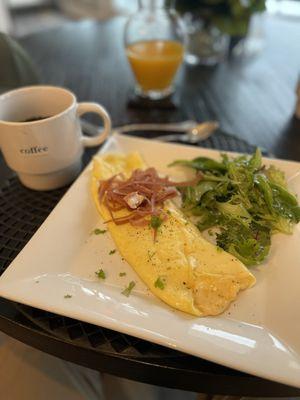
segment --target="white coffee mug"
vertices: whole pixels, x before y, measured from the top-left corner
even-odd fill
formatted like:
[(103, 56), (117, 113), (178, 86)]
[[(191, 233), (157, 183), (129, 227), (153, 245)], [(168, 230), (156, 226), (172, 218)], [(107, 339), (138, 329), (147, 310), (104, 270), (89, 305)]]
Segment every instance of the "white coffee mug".
[[(18, 89), (8, 92), (0, 96), (0, 148), (9, 167), (16, 171), (22, 183), (29, 188), (37, 190), (51, 190), (68, 184), (77, 176), (81, 168), (81, 159), (83, 148), (100, 145), (107, 137), (111, 130), (111, 120), (106, 110), (100, 104), (87, 102), (78, 103), (74, 94), (67, 89), (51, 86), (32, 86)], [(102, 119), (104, 127), (96, 137), (83, 136), (78, 116), (89, 112), (97, 113)]]

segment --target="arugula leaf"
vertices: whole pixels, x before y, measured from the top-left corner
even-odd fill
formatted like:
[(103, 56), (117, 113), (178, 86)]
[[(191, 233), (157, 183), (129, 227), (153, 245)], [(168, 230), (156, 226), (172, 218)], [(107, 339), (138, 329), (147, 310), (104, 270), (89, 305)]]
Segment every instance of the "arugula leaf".
[(258, 171), (262, 166), (262, 156), (261, 152), (259, 148), (258, 149), (257, 147), (255, 152), (249, 160), (248, 163), (248, 168), (252, 171)]
[(220, 203), (218, 201), (217, 205), (217, 209), (224, 215), (230, 218), (239, 220), (239, 222), (248, 226), (251, 222), (252, 221), (252, 217), (251, 216), (242, 203), (234, 204), (230, 202), (226, 202)]
[(218, 162), (212, 159), (205, 157), (199, 157), (190, 161), (186, 160), (178, 160), (170, 164), (169, 166), (172, 166), (181, 165), (196, 169), (196, 170), (205, 171), (217, 171), (223, 173), (227, 171), (226, 165), (223, 163)]
[(298, 223), (300, 220), (300, 208), (298, 205), (296, 197), (294, 196), (281, 186), (274, 183), (270, 183), (274, 199), (274, 203), (273, 206), (276, 211), (280, 216), (289, 220), (294, 223)]
[(254, 223), (247, 227), (239, 222), (231, 220), (227, 223), (226, 227), (221, 227), (221, 232), (216, 234), (217, 241), (217, 245), (235, 256), (243, 262), (247, 266), (260, 264), (268, 254), (270, 246), (271, 233), (269, 229), (265, 228), (259, 227)]
[(181, 192), (183, 197), (183, 207), (188, 208), (189, 206), (193, 206), (195, 203), (199, 203), (202, 197), (206, 192), (214, 190), (217, 184), (216, 182), (212, 182), (202, 181), (194, 187), (189, 186), (185, 188), (182, 188)]
[(199, 218), (196, 224), (196, 225), (200, 231), (203, 231), (207, 229), (212, 228), (216, 226), (223, 225), (225, 222), (226, 217), (217, 211), (216, 212), (204, 209), (203, 210), (200, 206), (198, 210), (199, 214)]
[(274, 183), (283, 187), (286, 188), (286, 181), (284, 172), (283, 172), (275, 167), (276, 166), (271, 165), (269, 168), (265, 169), (264, 173), (267, 177), (270, 182)]
[(273, 196), (271, 187), (268, 181), (267, 177), (261, 174), (257, 174), (254, 178), (254, 182), (262, 193), (264, 197), (267, 206), (270, 212), (273, 213)]

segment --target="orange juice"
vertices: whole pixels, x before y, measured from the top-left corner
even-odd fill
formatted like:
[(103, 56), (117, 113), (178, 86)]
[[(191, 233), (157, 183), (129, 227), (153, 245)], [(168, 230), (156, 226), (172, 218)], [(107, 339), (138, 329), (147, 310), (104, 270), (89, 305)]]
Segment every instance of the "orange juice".
[(137, 81), (143, 91), (161, 91), (170, 87), (171, 84), (177, 70), (182, 61), (183, 57), (184, 49), (182, 44), (175, 41), (154, 40), (150, 41), (140, 41), (128, 46), (126, 49), (126, 53)]

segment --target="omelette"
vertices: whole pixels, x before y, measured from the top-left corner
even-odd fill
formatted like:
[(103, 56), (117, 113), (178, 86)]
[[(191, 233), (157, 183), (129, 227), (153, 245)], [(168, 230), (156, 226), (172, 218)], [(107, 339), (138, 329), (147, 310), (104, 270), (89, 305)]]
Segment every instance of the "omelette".
[[(168, 215), (158, 230), (155, 241), (153, 238), (153, 230), (150, 225), (142, 226), (134, 226), (129, 223), (118, 225), (113, 222), (108, 208), (99, 198), (99, 188), (100, 182), (108, 179), (119, 173), (125, 178), (129, 178), (134, 170), (143, 169), (147, 167), (139, 154), (135, 152), (127, 155), (119, 154), (107, 154), (95, 157), (93, 161), (91, 190), (94, 201), (101, 216), (107, 224), (110, 233), (121, 255), (130, 265), (155, 296), (175, 309), (197, 316), (217, 315), (223, 312), (237, 296), (240, 290), (248, 289), (255, 284), (255, 278), (243, 264), (235, 257), (204, 239), (198, 229), (189, 221), (175, 204), (170, 200), (164, 201), (164, 210)], [(128, 210), (122, 209), (114, 213), (118, 218), (128, 215)]]

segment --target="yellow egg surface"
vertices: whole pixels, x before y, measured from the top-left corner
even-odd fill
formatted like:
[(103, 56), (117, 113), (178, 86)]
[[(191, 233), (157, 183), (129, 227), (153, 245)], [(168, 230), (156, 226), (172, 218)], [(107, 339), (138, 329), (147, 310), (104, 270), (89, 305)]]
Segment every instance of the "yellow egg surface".
[[(113, 222), (107, 222), (108, 228), (122, 257), (129, 263), (153, 294), (172, 307), (181, 311), (197, 316), (216, 315), (222, 313), (235, 298), (240, 290), (254, 286), (255, 278), (241, 262), (233, 256), (205, 240), (199, 231), (169, 199), (164, 207), (168, 213), (168, 217), (158, 229), (155, 242), (153, 236), (153, 230), (150, 226), (142, 227), (136, 227), (129, 224), (117, 225)], [(99, 186), (99, 180), (105, 180), (121, 172), (127, 179), (136, 168), (145, 169), (146, 165), (138, 153), (132, 153), (127, 155), (119, 154), (107, 154), (95, 157), (93, 161), (92, 180), (92, 195), (98, 210), (104, 220), (110, 220), (110, 213), (104, 204), (99, 202), (98, 192)], [(121, 210), (114, 214), (117, 218), (128, 214), (128, 210)], [(164, 285), (155, 285), (158, 279)]]

